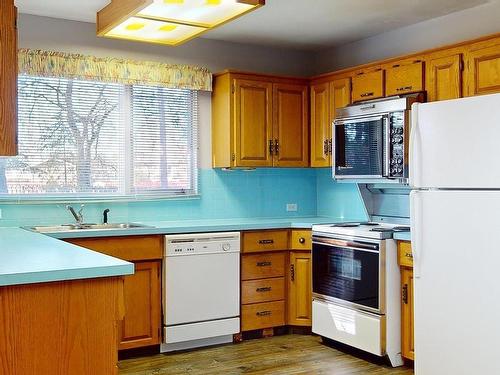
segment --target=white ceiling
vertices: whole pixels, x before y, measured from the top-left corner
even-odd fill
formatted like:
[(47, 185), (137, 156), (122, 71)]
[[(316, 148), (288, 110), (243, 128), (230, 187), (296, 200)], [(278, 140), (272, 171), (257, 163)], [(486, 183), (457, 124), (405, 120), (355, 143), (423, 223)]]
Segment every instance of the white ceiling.
[[(316, 50), (343, 44), (375, 35), (391, 30), (496, 0), (267, 0), (265, 6), (243, 17), (204, 34), (203, 38), (309, 50)], [(96, 12), (108, 4), (111, 0), (15, 0), (20, 12), (37, 15), (87, 22), (95, 22)]]

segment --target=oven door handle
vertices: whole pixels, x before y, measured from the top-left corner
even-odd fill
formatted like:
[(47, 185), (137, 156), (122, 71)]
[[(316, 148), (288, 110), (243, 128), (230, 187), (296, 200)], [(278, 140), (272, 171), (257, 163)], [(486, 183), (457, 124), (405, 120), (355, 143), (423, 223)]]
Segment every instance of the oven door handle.
[(350, 249), (358, 250), (375, 253), (379, 253), (379, 246), (375, 244), (360, 243), (360, 242), (344, 240), (313, 236), (313, 244), (323, 245), (333, 247), (333, 246)]

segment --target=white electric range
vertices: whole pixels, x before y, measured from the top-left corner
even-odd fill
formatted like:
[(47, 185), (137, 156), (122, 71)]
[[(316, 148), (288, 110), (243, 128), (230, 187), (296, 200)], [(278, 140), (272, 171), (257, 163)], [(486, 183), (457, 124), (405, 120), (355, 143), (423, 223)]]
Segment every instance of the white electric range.
[(313, 226), (312, 272), (313, 276), (313, 311), (312, 328), (313, 332), (323, 337), (346, 344), (379, 356), (387, 356), (393, 366), (403, 365), (401, 354), (400, 274), (398, 266), (396, 241), (392, 239), (394, 232), (410, 230), (406, 225), (373, 222), (353, 223), (325, 224)]

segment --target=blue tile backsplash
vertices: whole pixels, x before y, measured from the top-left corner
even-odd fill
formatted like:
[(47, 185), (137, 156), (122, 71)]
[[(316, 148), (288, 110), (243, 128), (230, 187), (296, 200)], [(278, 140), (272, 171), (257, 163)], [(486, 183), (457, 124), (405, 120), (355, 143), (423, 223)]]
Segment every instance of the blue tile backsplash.
[[(208, 169), (201, 169), (199, 177), (200, 197), (189, 199), (172, 199), (145, 201), (87, 203), (85, 209), (85, 221), (90, 222), (101, 222), (101, 212), (106, 208), (111, 208), (110, 222), (207, 219), (285, 217), (324, 216), (354, 220), (365, 220), (364, 207), (356, 184), (337, 184), (331, 179), (331, 169), (276, 169), (266, 168), (249, 171), (228, 171)], [(0, 226), (11, 226), (45, 224), (56, 224), (72, 222), (73, 218), (65, 208), (65, 204), (0, 204), (2, 215)], [(286, 212), (286, 203), (296, 203), (299, 209), (295, 212)]]

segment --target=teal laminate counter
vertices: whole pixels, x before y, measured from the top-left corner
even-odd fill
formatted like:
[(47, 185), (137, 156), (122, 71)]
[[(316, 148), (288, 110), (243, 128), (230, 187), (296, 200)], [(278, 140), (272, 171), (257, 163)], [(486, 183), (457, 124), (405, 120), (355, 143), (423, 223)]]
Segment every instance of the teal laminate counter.
[(270, 229), (280, 229), (299, 228), (310, 229), (314, 224), (337, 223), (347, 221), (355, 221), (357, 220), (339, 219), (324, 217), (298, 217), (296, 218), (267, 218), (249, 219), (245, 218), (241, 219), (191, 220), (167, 221), (143, 221), (138, 223), (150, 226), (145, 228), (118, 229), (92, 230), (83, 230), (54, 233), (48, 234), (52, 237), (62, 239), (92, 237), (101, 237), (135, 235), (173, 234), (190, 233), (255, 230)]
[(411, 241), (411, 233), (409, 232), (398, 232), (400, 233), (395, 233), (393, 236), (394, 239), (402, 241)]
[(120, 276), (134, 273), (134, 267), (131, 263), (89, 250), (40, 234), (32, 232), (19, 228), (0, 228), (0, 286), (14, 285), (93, 278)]

